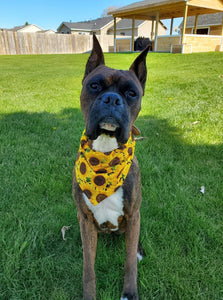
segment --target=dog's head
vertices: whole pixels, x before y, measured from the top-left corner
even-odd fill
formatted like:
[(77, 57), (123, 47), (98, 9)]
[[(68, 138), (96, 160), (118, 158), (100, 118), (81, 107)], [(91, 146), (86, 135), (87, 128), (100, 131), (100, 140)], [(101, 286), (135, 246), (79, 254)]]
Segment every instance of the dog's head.
[(83, 80), (83, 86), (81, 94), (81, 106), (86, 126), (86, 134), (90, 140), (95, 140), (102, 132), (116, 137), (117, 141), (120, 143), (126, 143), (133, 124), (136, 119), (141, 108), (141, 97), (143, 97), (147, 73), (146, 66), (146, 56), (148, 51), (148, 47), (137, 57), (131, 66), (128, 71), (118, 70), (105, 66), (103, 53), (97, 38), (93, 35), (93, 48), (90, 56), (87, 62), (85, 73)]

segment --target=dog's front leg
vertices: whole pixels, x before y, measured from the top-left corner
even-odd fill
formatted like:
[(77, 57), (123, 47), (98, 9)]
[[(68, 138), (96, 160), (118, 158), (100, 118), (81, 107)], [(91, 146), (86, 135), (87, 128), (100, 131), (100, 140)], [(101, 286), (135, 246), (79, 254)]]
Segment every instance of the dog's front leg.
[(126, 255), (125, 270), (124, 285), (122, 299), (134, 300), (138, 300), (137, 281), (137, 253), (139, 237), (140, 227), (140, 213), (138, 209), (133, 215), (129, 216), (127, 220), (126, 237)]
[(93, 222), (92, 218), (84, 215), (79, 215), (79, 219), (81, 235), (83, 250), (83, 299), (86, 300), (91, 300), (96, 299), (96, 295), (95, 274), (95, 269), (94, 271), (96, 253), (97, 243), (97, 231)]

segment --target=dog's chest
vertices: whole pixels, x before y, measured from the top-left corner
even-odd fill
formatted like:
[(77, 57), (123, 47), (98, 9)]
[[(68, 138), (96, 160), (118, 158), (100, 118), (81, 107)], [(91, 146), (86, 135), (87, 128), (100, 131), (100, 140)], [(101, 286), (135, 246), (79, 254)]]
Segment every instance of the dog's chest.
[(89, 200), (85, 194), (83, 194), (84, 199), (86, 204), (93, 214), (97, 222), (100, 227), (108, 222), (111, 224), (110, 231), (114, 231), (118, 230), (118, 221), (119, 217), (124, 215), (123, 208), (123, 189), (121, 186), (115, 193), (105, 199), (100, 203), (97, 205), (93, 205)]
[[(84, 199), (86, 204), (90, 210), (93, 214), (99, 226), (103, 229), (103, 225), (109, 222), (111, 231), (115, 231), (118, 230), (118, 221), (119, 217), (124, 215), (123, 208), (123, 189), (121, 186), (117, 191), (105, 199), (97, 205), (92, 204), (84, 193), (83, 194)], [(115, 137), (110, 137), (106, 135), (100, 135), (94, 142), (93, 140), (92, 148), (97, 151), (103, 152), (103, 153), (111, 151), (118, 148), (118, 144)]]

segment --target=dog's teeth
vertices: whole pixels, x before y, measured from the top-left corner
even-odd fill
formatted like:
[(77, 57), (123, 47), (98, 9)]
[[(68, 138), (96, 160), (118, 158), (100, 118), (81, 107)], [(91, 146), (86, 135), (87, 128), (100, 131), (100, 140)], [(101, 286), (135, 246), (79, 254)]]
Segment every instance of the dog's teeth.
[(111, 131), (115, 131), (115, 130), (117, 126), (112, 124), (106, 123), (101, 123), (100, 126), (101, 128), (107, 130)]

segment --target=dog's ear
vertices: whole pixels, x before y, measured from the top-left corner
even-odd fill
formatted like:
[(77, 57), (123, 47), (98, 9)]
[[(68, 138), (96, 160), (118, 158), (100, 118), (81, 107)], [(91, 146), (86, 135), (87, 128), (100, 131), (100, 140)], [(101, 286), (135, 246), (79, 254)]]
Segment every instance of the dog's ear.
[(87, 62), (84, 76), (83, 80), (85, 79), (87, 75), (93, 71), (94, 69), (100, 65), (105, 65), (103, 52), (97, 38), (96, 37), (94, 33), (93, 36), (93, 46), (91, 54)]
[(146, 57), (149, 50), (149, 46), (147, 46), (135, 60), (131, 66), (129, 70), (134, 73), (139, 80), (143, 89), (143, 93), (144, 92), (146, 80), (147, 74), (146, 61)]

